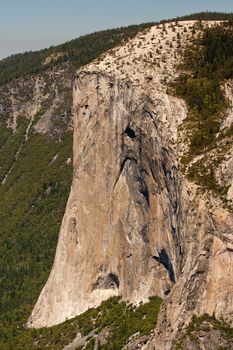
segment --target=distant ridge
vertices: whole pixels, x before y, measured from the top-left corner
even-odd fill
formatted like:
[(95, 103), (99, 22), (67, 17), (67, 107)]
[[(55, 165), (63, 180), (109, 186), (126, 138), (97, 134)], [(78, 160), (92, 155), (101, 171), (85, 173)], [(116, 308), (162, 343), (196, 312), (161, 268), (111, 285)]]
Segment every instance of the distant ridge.
[[(50, 69), (56, 65), (67, 62), (71, 63), (71, 68), (77, 69), (98, 57), (103, 53), (119, 44), (124, 40), (134, 37), (139, 32), (156, 24), (175, 21), (194, 20), (228, 20), (233, 18), (233, 13), (209, 12), (202, 12), (178, 17), (157, 22), (144, 23), (137, 25), (131, 25), (126, 27), (122, 27), (114, 29), (105, 30), (82, 36), (62, 44), (45, 49), (17, 54), (8, 57), (4, 59), (0, 60), (0, 85), (7, 83), (14, 79), (20, 78), (24, 78), (28, 75), (35, 74)], [(56, 61), (46, 65), (43, 64), (47, 57), (58, 53), (63, 53)]]
[(192, 20), (228, 20), (232, 18), (233, 16), (233, 12), (229, 13), (219, 12), (211, 12), (207, 11), (205, 12), (201, 12), (195, 13), (188, 15), (181, 16), (174, 18), (160, 21), (162, 22), (160, 23), (167, 22), (179, 21)]

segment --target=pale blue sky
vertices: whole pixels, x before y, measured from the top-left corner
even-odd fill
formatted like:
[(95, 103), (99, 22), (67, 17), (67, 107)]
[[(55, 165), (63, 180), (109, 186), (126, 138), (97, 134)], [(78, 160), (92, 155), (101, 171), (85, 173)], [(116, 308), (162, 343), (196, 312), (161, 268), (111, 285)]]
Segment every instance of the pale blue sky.
[(0, 59), (14, 53), (43, 48), (66, 41), (84, 34), (99, 30), (145, 22), (156, 21), (163, 19), (201, 11), (210, 11), (233, 12), (233, 0), (135, 0), (40, 0), (0, 0)]

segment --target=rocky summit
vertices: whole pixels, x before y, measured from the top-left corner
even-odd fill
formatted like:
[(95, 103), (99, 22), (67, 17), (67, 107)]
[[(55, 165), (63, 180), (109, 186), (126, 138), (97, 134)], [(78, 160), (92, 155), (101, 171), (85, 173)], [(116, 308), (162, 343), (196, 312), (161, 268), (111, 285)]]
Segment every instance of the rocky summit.
[[(73, 320), (101, 307), (108, 299), (121, 298), (122, 302), (135, 308), (146, 306), (151, 297), (156, 296), (163, 300), (158, 314), (157, 325), (147, 333), (134, 332), (122, 347), (109, 347), (113, 349), (145, 349), (152, 350), (191, 349), (233, 349), (232, 331), (233, 319), (233, 222), (232, 200), (233, 176), (232, 170), (233, 158), (232, 126), (233, 76), (220, 82), (219, 88), (227, 102), (221, 112), (221, 116), (208, 144), (193, 142), (193, 134), (196, 130), (197, 102), (192, 105), (189, 99), (178, 93), (175, 86), (179, 84), (184, 74), (190, 74), (189, 80), (183, 80), (183, 86), (196, 78), (195, 92), (201, 81), (203, 92), (207, 85), (207, 78), (199, 78), (196, 74), (204, 74), (201, 70), (194, 74), (185, 64), (188, 54), (195, 45), (218, 28), (227, 25), (222, 21), (207, 21), (187, 20), (152, 25), (97, 58), (77, 71), (73, 86), (73, 106), (63, 114), (68, 130), (73, 130), (73, 170), (72, 183), (61, 226), (52, 270), (27, 322), (28, 330), (54, 326), (68, 320)], [(38, 80), (32, 87), (33, 108), (28, 104), (23, 107), (29, 113), (35, 133), (49, 134), (57, 143), (61, 142), (63, 135), (54, 122), (54, 110), (66, 95), (58, 92), (57, 84), (63, 84), (66, 93), (70, 74), (69, 68), (63, 68), (49, 76), (54, 82), (54, 96), (51, 106), (38, 118), (38, 112), (43, 102), (52, 96), (40, 97), (45, 78)], [(112, 330), (107, 325), (99, 334), (95, 326), (87, 335), (79, 331), (63, 349), (105, 348)], [(8, 126), (17, 130), (18, 108), (14, 98), (11, 102), (13, 118), (8, 118)], [(98, 318), (105, 311), (98, 311), (98, 315), (90, 318), (90, 323)], [(45, 189), (48, 195), (53, 185)], [(66, 167), (72, 161), (68, 157)]]

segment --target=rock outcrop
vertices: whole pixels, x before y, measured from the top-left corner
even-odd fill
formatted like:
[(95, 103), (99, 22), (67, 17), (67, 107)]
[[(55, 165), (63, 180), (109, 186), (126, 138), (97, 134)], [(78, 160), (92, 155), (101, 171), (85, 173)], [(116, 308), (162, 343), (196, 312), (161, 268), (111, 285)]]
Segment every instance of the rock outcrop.
[(11, 128), (15, 131), (20, 124), (20, 118), (25, 118), (29, 120), (33, 123), (33, 128), (36, 132), (44, 134), (46, 133), (54, 138), (59, 139), (67, 129), (71, 129), (72, 121), (72, 94), (71, 92), (73, 80), (73, 74), (71, 69), (68, 64), (63, 64), (52, 69), (24, 78), (16, 79), (0, 87), (0, 106), (1, 122)]
[(180, 184), (177, 161), (172, 150), (165, 140), (160, 122), (154, 113), (149, 98), (141, 95), (129, 84), (121, 82), (109, 76), (98, 73), (80, 72), (74, 86), (74, 171), (72, 187), (61, 229), (54, 265), (51, 274), (29, 321), (33, 327), (49, 326), (81, 313), (112, 295), (120, 295), (125, 299), (135, 303), (154, 295), (164, 296), (169, 294), (180, 273), (183, 247), (180, 241)]
[[(28, 327), (41, 327), (54, 325), (81, 313), (113, 295), (118, 295), (133, 303), (146, 300), (150, 295), (158, 295), (164, 298), (156, 331), (146, 348), (151, 349), (171, 349), (180, 330), (189, 323), (193, 315), (213, 314), (231, 324), (233, 319), (233, 213), (224, 207), (221, 200), (190, 182), (181, 175), (179, 168), (179, 159), (185, 146), (183, 133), (179, 128), (187, 113), (184, 102), (168, 94), (164, 85), (169, 71), (170, 81), (175, 70), (175, 54), (177, 49), (175, 44), (167, 51), (168, 65), (154, 71), (150, 61), (144, 69), (147, 73), (146, 83), (140, 78), (143, 71), (141, 55), (137, 57), (138, 48), (132, 53), (135, 44), (131, 42), (111, 55), (107, 54), (100, 63), (96, 62), (78, 73), (74, 86), (74, 135), (73, 158), (74, 171), (72, 186), (61, 228), (54, 264), (51, 273), (28, 322)], [(123, 50), (127, 55), (128, 63), (123, 64), (118, 75), (116, 65)], [(160, 28), (152, 28), (145, 36), (150, 42)], [(183, 41), (188, 40), (192, 26), (188, 22)], [(167, 27), (168, 35), (173, 31), (173, 27)], [(126, 75), (133, 71), (132, 79)]]
[(181, 241), (184, 242), (184, 248), (183, 263), (180, 275), (171, 293), (166, 299), (162, 306), (154, 340), (147, 349), (153, 349), (156, 343), (156, 349), (171, 349), (172, 345), (182, 328), (190, 322), (192, 315), (202, 315), (206, 313), (210, 315), (215, 315), (218, 319), (222, 319), (232, 326), (233, 314), (233, 285), (231, 277), (233, 265), (232, 266), (233, 237), (232, 232), (233, 218), (231, 214), (223, 209), (218, 201), (212, 199), (212, 203), (207, 203), (207, 199), (201, 194), (192, 189), (189, 183), (182, 185), (183, 190), (182, 195), (182, 209), (183, 215), (181, 229)]

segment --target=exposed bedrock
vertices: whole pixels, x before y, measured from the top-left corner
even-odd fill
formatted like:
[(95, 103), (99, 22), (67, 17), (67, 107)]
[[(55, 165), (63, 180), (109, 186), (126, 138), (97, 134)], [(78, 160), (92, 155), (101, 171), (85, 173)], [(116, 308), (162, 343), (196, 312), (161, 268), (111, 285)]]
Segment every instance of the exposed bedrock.
[(61, 229), (54, 264), (48, 281), (42, 292), (29, 321), (29, 325), (38, 327), (56, 324), (83, 312), (89, 307), (95, 306), (112, 295), (120, 295), (126, 300), (133, 302), (145, 300), (152, 295), (166, 296), (171, 290), (181, 271), (183, 246), (180, 240), (180, 185), (177, 162), (173, 151), (165, 141), (164, 132), (148, 97), (140, 95), (135, 88), (104, 74), (80, 72), (74, 85), (74, 171), (72, 187)]
[[(153, 295), (158, 295), (164, 298), (153, 341), (148, 345), (148, 349), (170, 349), (174, 340), (182, 327), (189, 322), (193, 314), (200, 315), (206, 312), (229, 322), (233, 321), (233, 241), (232, 237), (233, 215), (223, 208), (220, 201), (204, 194), (180, 176), (176, 145), (170, 141), (171, 130), (163, 124), (157, 112), (159, 108), (148, 96), (132, 85), (102, 73), (80, 71), (74, 84), (74, 135), (73, 158), (74, 170), (72, 186), (61, 228), (54, 264), (51, 273), (28, 322), (31, 327), (51, 326), (81, 313), (113, 295), (120, 295), (126, 300), (136, 303)], [(161, 109), (175, 110), (174, 99), (166, 94), (166, 101), (161, 99)]]

